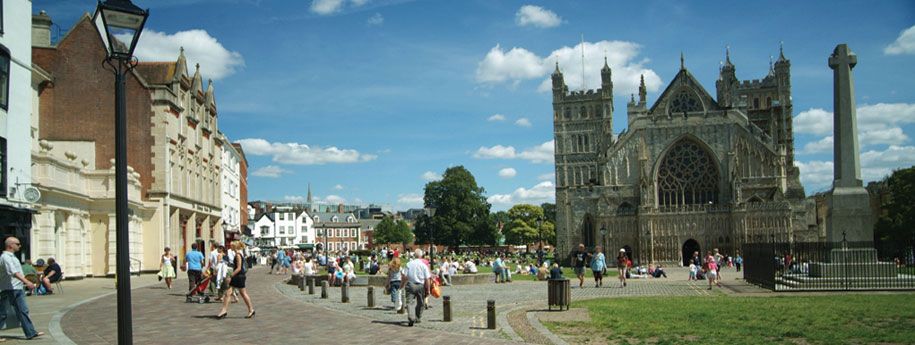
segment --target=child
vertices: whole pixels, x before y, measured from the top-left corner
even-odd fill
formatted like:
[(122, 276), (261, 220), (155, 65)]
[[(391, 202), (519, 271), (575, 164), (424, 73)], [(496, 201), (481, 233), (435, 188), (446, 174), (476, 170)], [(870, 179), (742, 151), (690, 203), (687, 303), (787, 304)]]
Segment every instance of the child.
[(689, 267), (689, 279), (687, 279), (691, 281), (693, 280), (697, 280), (696, 274), (698, 269), (696, 265), (691, 263)]

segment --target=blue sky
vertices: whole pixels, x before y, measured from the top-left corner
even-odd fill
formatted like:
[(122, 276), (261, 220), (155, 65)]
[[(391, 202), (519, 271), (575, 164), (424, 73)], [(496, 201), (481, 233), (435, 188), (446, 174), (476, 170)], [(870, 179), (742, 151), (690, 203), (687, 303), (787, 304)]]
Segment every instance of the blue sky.
[[(515, 203), (552, 201), (552, 147), (551, 96), (542, 86), (557, 59), (571, 89), (582, 88), (580, 42), (584, 36), (586, 87), (595, 89), (605, 53), (613, 68), (615, 89), (614, 132), (625, 129), (625, 105), (641, 74), (646, 74), (651, 104), (678, 70), (680, 52), (684, 53), (687, 67), (712, 95), (720, 61), (728, 44), (739, 79), (760, 79), (767, 74), (770, 56), (778, 56), (779, 42), (783, 41), (786, 58), (791, 59), (797, 159), (808, 194), (827, 189), (831, 180), (832, 73), (825, 61), (837, 43), (847, 43), (859, 57), (855, 75), (864, 179), (874, 180), (897, 168), (915, 165), (915, 3), (908, 1), (815, 1), (729, 2), (491, 1), (409, 1), (355, 0), (285, 1), (227, 0), (133, 0), (152, 12), (137, 53), (143, 61), (176, 59), (179, 46), (184, 46), (191, 64), (199, 60), (202, 74), (215, 80), (221, 130), (233, 140), (243, 140), (249, 163), (249, 199), (300, 200), (310, 182), (316, 197), (334, 202), (389, 204), (396, 209), (421, 206), (422, 186), (449, 166), (463, 165), (472, 171), (498, 210)], [(94, 0), (33, 0), (33, 11), (47, 10), (61, 30), (67, 30), (83, 12), (94, 11)]]

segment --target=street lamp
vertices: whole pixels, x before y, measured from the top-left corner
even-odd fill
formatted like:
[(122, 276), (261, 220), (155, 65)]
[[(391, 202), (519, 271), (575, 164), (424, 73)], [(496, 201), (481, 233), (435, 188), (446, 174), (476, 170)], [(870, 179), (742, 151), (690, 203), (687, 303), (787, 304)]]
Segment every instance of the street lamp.
[[(602, 237), (602, 241), (601, 242), (603, 246), (606, 246), (606, 238), (607, 230), (604, 224), (603, 224), (599, 231)], [(606, 248), (605, 249), (606, 251)]]
[(134, 60), (133, 53), (148, 16), (149, 12), (136, 6), (129, 0), (107, 0), (103, 3), (99, 0), (93, 20), (107, 51), (106, 63), (113, 68), (115, 76), (115, 153), (116, 197), (116, 264), (117, 284), (117, 311), (118, 343), (124, 345), (132, 344), (132, 327), (129, 256), (129, 210), (127, 190), (127, 130), (125, 76), (136, 64)]
[(435, 214), (437, 208), (431, 207), (427, 207), (423, 209), (427, 217), (428, 221), (427, 225), (429, 233), (430, 251), (429, 250), (430, 262), (430, 266), (434, 267), (434, 251), (435, 247), (434, 242), (434, 234), (432, 224), (432, 218)]
[(538, 217), (536, 220), (538, 234), (539, 248), (537, 253), (538, 259), (538, 266), (541, 266), (543, 263), (543, 259), (544, 253), (543, 249), (542, 228), (543, 221), (544, 221), (542, 217)]

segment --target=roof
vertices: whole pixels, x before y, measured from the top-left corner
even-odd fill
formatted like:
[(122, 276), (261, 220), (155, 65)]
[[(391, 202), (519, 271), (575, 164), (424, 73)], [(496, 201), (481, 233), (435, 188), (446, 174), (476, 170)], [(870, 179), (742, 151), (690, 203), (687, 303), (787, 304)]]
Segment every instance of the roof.
[(174, 78), (176, 67), (176, 62), (171, 61), (169, 62), (140, 62), (136, 67), (137, 72), (150, 84), (169, 84)]
[(649, 111), (652, 114), (656, 114), (656, 110), (666, 110), (668, 102), (673, 98), (675, 92), (684, 89), (688, 89), (693, 90), (695, 96), (699, 98), (703, 104), (704, 111), (710, 111), (720, 109), (717, 103), (698, 81), (685, 67), (681, 67), (681, 69), (660, 95)]
[(358, 221), (361, 225), (363, 229), (370, 229), (374, 230), (374, 228), (383, 220), (375, 219), (359, 219)]
[(349, 217), (356, 219), (353, 213), (335, 213), (317, 212), (311, 213), (312, 219), (317, 218), (322, 223), (331, 223), (331, 220), (335, 215), (338, 219), (337, 223), (346, 223), (346, 219)]

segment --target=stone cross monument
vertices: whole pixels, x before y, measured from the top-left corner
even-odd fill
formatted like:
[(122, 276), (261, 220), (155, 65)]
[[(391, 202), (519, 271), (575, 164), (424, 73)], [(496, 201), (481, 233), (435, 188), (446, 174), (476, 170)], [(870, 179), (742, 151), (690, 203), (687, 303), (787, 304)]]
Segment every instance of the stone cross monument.
[(839, 242), (843, 240), (869, 242), (873, 241), (873, 226), (868, 193), (862, 184), (859, 146), (857, 134), (855, 99), (852, 70), (857, 62), (857, 56), (844, 44), (838, 44), (828, 60), (828, 65), (834, 72), (834, 177), (833, 188), (828, 197), (827, 231), (826, 236), (828, 242)]

